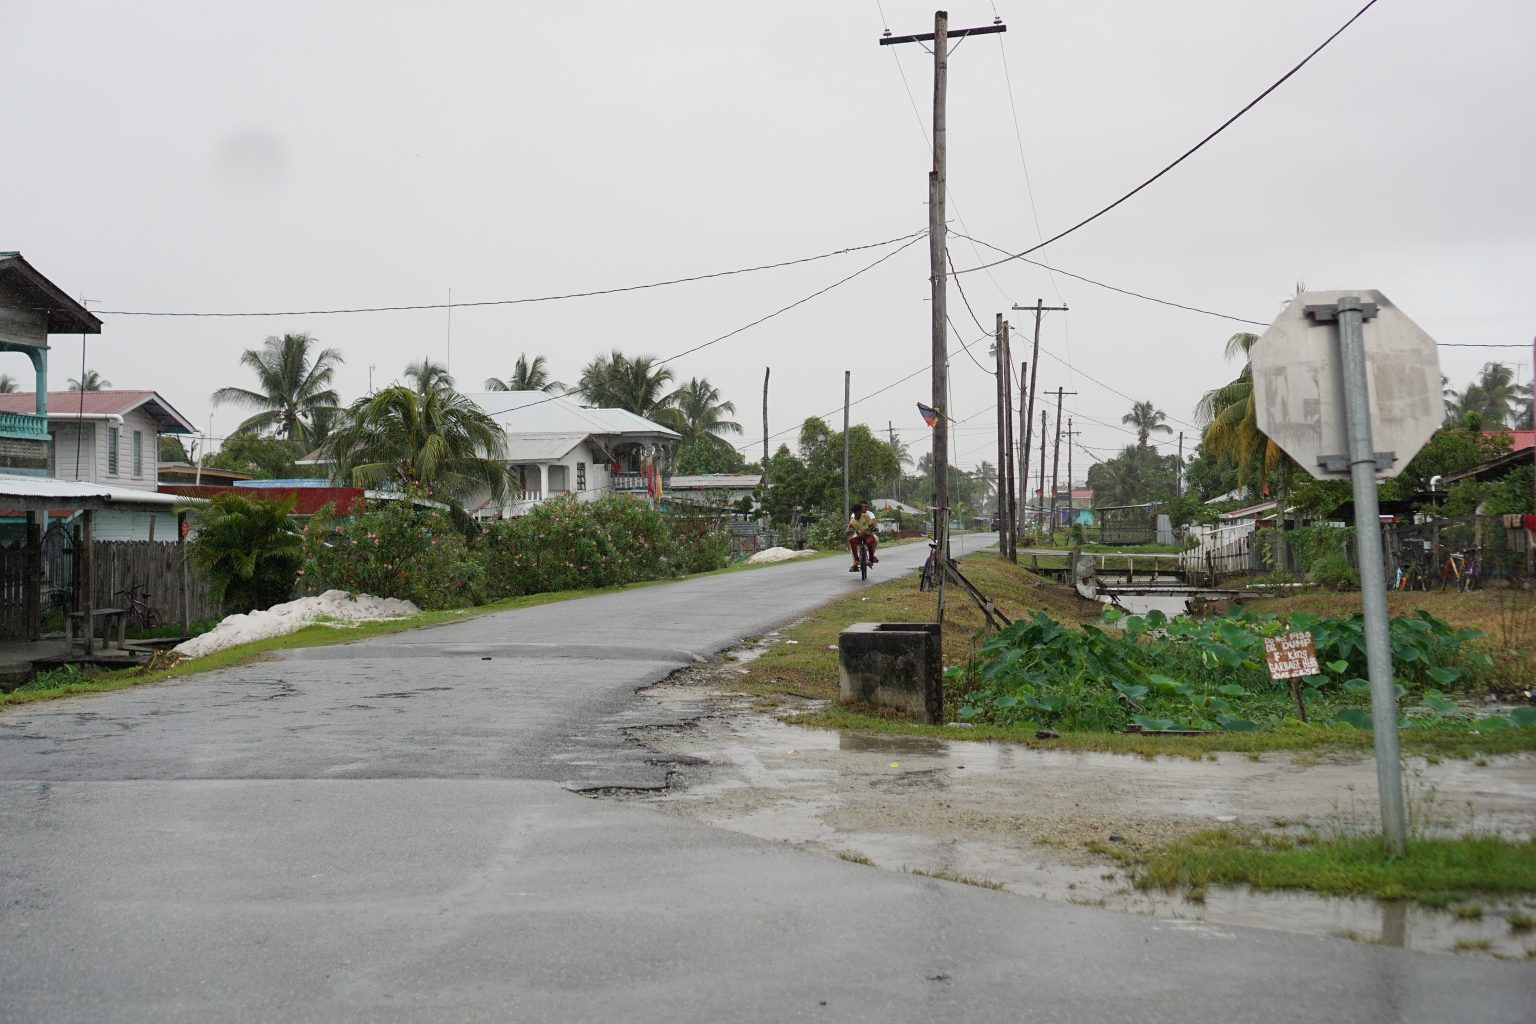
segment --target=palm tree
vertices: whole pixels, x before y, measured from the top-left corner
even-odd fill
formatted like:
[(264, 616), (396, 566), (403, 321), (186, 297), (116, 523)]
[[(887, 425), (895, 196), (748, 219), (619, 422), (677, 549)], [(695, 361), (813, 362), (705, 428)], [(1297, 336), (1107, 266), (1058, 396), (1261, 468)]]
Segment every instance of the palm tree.
[(1468, 413), (1476, 413), (1488, 428), (1516, 428), (1530, 418), (1531, 389), (1529, 385), (1515, 384), (1512, 369), (1504, 364), (1491, 362), (1484, 365), (1477, 379), (1462, 392), (1446, 390), (1447, 423), (1460, 423)]
[(8, 394), (17, 392), (16, 382), (14, 378), (8, 374), (0, 374), (0, 393)]
[(548, 371), (545, 357), (537, 354), (530, 363), (525, 354), (520, 354), (515, 362), (512, 375), (504, 380), (493, 377), (486, 380), (484, 385), (488, 391), (538, 391), (551, 392), (564, 390), (565, 386), (562, 382), (552, 379)]
[(297, 498), (291, 495), (283, 501), (269, 501), (228, 492), (215, 495), (209, 502), (188, 508), (196, 528), (188, 547), (188, 558), (204, 569), (214, 595), (228, 612), (244, 613), (267, 608), (288, 598), (301, 562), (301, 538), (289, 517)]
[(404, 375), (412, 381), (418, 394), (425, 395), (432, 391), (445, 390), (453, 390), (456, 382), (444, 364), (435, 363), (426, 356), (421, 361), (408, 364)]
[(740, 423), (724, 418), (735, 413), (734, 403), (721, 400), (720, 391), (704, 378), (692, 378), (688, 383), (673, 394), (676, 409), (687, 428), (682, 431), (686, 440), (706, 438), (728, 447), (721, 434), (741, 434), (743, 429)]
[(236, 433), (269, 430), (306, 448), (311, 442), (312, 424), (316, 414), (339, 408), (340, 398), (332, 386), (336, 367), (344, 360), (334, 347), (311, 352), (317, 341), (306, 333), (267, 337), (261, 349), (244, 351), (239, 362), (256, 373), (259, 391), (227, 386), (214, 392), (212, 398), (215, 405), (230, 403), (260, 410), (236, 427)]
[(68, 390), (75, 391), (98, 391), (112, 387), (111, 382), (105, 379), (94, 369), (86, 369), (81, 379), (69, 378), (68, 383)]
[(998, 490), (997, 469), (990, 463), (984, 460), (978, 464), (972, 475), (978, 489), (978, 498), (980, 504), (984, 510), (987, 502)]
[(1135, 426), (1140, 446), (1144, 447), (1148, 444), (1150, 433), (1173, 434), (1172, 428), (1166, 425), (1167, 415), (1162, 411), (1156, 409), (1152, 401), (1140, 401), (1134, 403), (1129, 414), (1122, 417), (1122, 423)]
[(459, 511), (468, 498), (488, 492), (491, 500), (505, 501), (511, 477), (505, 462), (505, 437), (499, 425), (477, 405), (448, 387), (431, 388), (425, 392), (398, 384), (357, 400), (348, 410), (345, 423), (336, 430), (325, 448), (335, 458), (335, 480), (369, 488), (392, 484), (401, 487), (421, 486)]
[(1251, 362), (1247, 361), (1249, 353), (1258, 336), (1251, 333), (1238, 333), (1229, 338), (1225, 351), (1225, 358), (1243, 357), (1246, 363), (1236, 379), (1205, 394), (1196, 406), (1196, 419), (1203, 427), (1201, 443), (1205, 451), (1218, 460), (1224, 455), (1230, 456), (1238, 471), (1238, 484), (1253, 486), (1256, 491), (1262, 488), (1270, 473), (1285, 457), (1279, 448), (1257, 427), (1254, 400)]
[(609, 356), (596, 356), (584, 370), (575, 391), (580, 392), (588, 405), (601, 408), (620, 408), (683, 433), (687, 425), (677, 407), (679, 392), (666, 390), (674, 379), (671, 370), (656, 365), (656, 358), (649, 356), (628, 357), (615, 349)]

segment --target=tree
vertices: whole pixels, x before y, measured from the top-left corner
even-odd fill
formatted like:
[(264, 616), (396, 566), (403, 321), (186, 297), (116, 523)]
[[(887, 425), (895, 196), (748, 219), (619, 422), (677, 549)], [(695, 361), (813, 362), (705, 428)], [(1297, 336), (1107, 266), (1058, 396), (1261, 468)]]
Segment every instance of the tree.
[(1245, 360), (1244, 366), (1236, 379), (1205, 394), (1196, 407), (1196, 419), (1203, 425), (1201, 447), (1215, 459), (1229, 458), (1237, 470), (1237, 482), (1258, 491), (1265, 488), (1272, 471), (1281, 466), (1286, 456), (1257, 426), (1253, 390), (1251, 362), (1245, 361), (1258, 336), (1250, 333), (1237, 333), (1228, 340), (1224, 354), (1228, 360), (1241, 355)]
[(188, 507), (194, 528), (188, 543), (188, 557), (208, 574), (213, 594), (228, 613), (248, 613), (284, 601), (291, 594), (302, 557), (302, 538), (289, 519), (297, 496), (278, 502), (243, 496), (233, 491), (216, 494), (208, 503)]
[(730, 434), (740, 435), (743, 431), (741, 423), (724, 418), (735, 413), (734, 403), (722, 400), (719, 390), (703, 378), (691, 378), (689, 382), (673, 394), (673, 402), (686, 428), (682, 432), (686, 440), (707, 439), (723, 446), (730, 447), (721, 435)]
[(233, 387), (220, 388), (212, 394), (214, 405), (231, 404), (260, 410), (236, 427), (236, 433), (271, 431), (307, 449), (313, 442), (313, 421), (317, 415), (334, 414), (341, 401), (332, 384), (336, 368), (344, 361), (337, 349), (327, 348), (312, 352), (318, 341), (306, 333), (267, 337), (261, 349), (246, 350), (240, 357), (240, 363), (255, 372), (258, 390)]
[(0, 374), (0, 393), (8, 394), (17, 392), (16, 380), (8, 374)]
[[(835, 433), (821, 418), (811, 417), (802, 424), (798, 456), (782, 446), (770, 461), (769, 478), (772, 482), (763, 504), (778, 522), (787, 522), (795, 509), (807, 514), (841, 513), (842, 504), (842, 433)], [(852, 501), (867, 501), (878, 496), (878, 489), (899, 471), (899, 464), (889, 445), (875, 437), (866, 424), (856, 424), (849, 429), (849, 461), (850, 497)]]
[(79, 379), (72, 378), (68, 379), (68, 390), (75, 391), (98, 391), (112, 387), (111, 382), (105, 379), (94, 369), (86, 369), (83, 373), (83, 377)]
[(206, 467), (249, 474), (256, 479), (288, 479), (299, 475), (296, 461), (303, 453), (296, 444), (283, 438), (256, 434), (236, 434), (224, 440), (218, 452), (207, 457), (202, 464)]
[(411, 381), (418, 394), (425, 395), (433, 391), (454, 389), (456, 382), (447, 369), (446, 365), (434, 362), (425, 356), (421, 361), (408, 364), (404, 373), (405, 377)]
[(503, 501), (509, 492), (511, 476), (505, 463), (505, 435), (493, 419), (471, 401), (448, 387), (437, 387), (424, 392), (398, 384), (357, 400), (349, 409), (346, 421), (332, 436), (325, 449), (335, 460), (334, 479), (362, 487), (394, 486), (403, 490), (419, 486), (462, 513), (464, 501), (487, 492), (492, 500)]
[(1156, 409), (1152, 401), (1140, 401), (1134, 403), (1129, 414), (1122, 417), (1122, 423), (1129, 424), (1136, 428), (1139, 444), (1144, 447), (1148, 444), (1150, 433), (1173, 434), (1172, 428), (1166, 425), (1166, 413)]
[(1160, 455), (1150, 445), (1128, 445), (1115, 457), (1089, 467), (1086, 484), (1093, 490), (1095, 506), (1118, 506), (1170, 501), (1175, 495), (1178, 458), (1174, 455)]
[(163, 434), (159, 436), (158, 455), (158, 462), (163, 463), (190, 463), (190, 456), (183, 442), (179, 436), (172, 434)]
[(1461, 423), (1469, 412), (1478, 414), (1487, 428), (1523, 427), (1531, 418), (1531, 386), (1516, 383), (1511, 368), (1505, 364), (1492, 362), (1484, 365), (1477, 379), (1461, 392), (1450, 389), (1445, 391), (1447, 411), (1447, 426)]
[(987, 461), (983, 460), (972, 473), (976, 494), (979, 501), (981, 510), (985, 511), (988, 502), (997, 492), (997, 469)]
[(719, 439), (706, 436), (684, 441), (678, 448), (673, 463), (673, 472), (680, 474), (701, 474), (740, 472), (744, 469), (742, 455), (728, 444), (718, 443)]
[(515, 362), (512, 375), (504, 380), (493, 377), (486, 380), (484, 385), (488, 391), (537, 391), (552, 392), (564, 390), (565, 386), (562, 382), (552, 379), (548, 371), (545, 357), (537, 354), (530, 363), (525, 354), (520, 354)]
[(587, 404), (594, 407), (623, 409), (682, 433), (687, 427), (677, 407), (678, 392), (667, 390), (674, 378), (671, 370), (656, 365), (656, 359), (650, 356), (628, 357), (615, 349), (608, 356), (596, 356), (584, 370), (575, 391), (580, 392)]

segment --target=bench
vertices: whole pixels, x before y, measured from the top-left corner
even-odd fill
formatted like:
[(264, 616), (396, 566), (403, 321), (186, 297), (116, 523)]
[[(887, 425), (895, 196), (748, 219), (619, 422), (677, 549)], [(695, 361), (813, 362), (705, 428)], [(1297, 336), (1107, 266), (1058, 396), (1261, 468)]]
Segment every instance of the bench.
[(122, 648), (126, 641), (126, 609), (113, 608), (93, 609), (92, 616), (93, 621), (89, 630), (84, 629), (85, 612), (68, 612), (66, 616), (66, 641), (72, 644), (77, 638), (86, 641), (95, 636), (97, 623), (101, 620), (106, 619), (104, 640), (107, 645), (111, 645), (115, 633), (117, 647)]

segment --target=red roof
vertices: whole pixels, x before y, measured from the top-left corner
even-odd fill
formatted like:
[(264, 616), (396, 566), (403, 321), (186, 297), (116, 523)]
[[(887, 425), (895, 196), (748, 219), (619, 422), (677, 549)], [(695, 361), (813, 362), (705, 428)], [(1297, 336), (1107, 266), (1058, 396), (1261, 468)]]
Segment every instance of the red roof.
[(1491, 437), (1501, 434), (1508, 435), (1511, 439), (1511, 451), (1521, 451), (1536, 447), (1536, 430), (1495, 430), (1483, 432), (1484, 436)]
[[(64, 419), (74, 412), (89, 415), (122, 415), (146, 405), (153, 405), (148, 411), (159, 423), (162, 433), (192, 432), (196, 428), (153, 390), (111, 390), (89, 391), (49, 391), (46, 397), (50, 418)], [(36, 396), (34, 392), (0, 393), (0, 412), (27, 414), (36, 414)]]
[(294, 515), (313, 515), (330, 503), (338, 514), (348, 514), (355, 504), (364, 499), (364, 489), (351, 487), (237, 487), (218, 485), (160, 485), (160, 492), (182, 496), (209, 498), (218, 493), (233, 492), (243, 497), (273, 501), (295, 496)]

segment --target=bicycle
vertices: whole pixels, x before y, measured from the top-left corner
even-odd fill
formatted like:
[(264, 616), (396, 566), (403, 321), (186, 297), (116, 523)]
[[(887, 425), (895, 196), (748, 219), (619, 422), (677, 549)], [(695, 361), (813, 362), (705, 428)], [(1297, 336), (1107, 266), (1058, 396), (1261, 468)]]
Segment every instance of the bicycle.
[(150, 594), (142, 584), (135, 584), (126, 590), (114, 592), (114, 597), (125, 597), (127, 624), (143, 632), (151, 631), (160, 625), (160, 619), (158, 612), (150, 603)]

